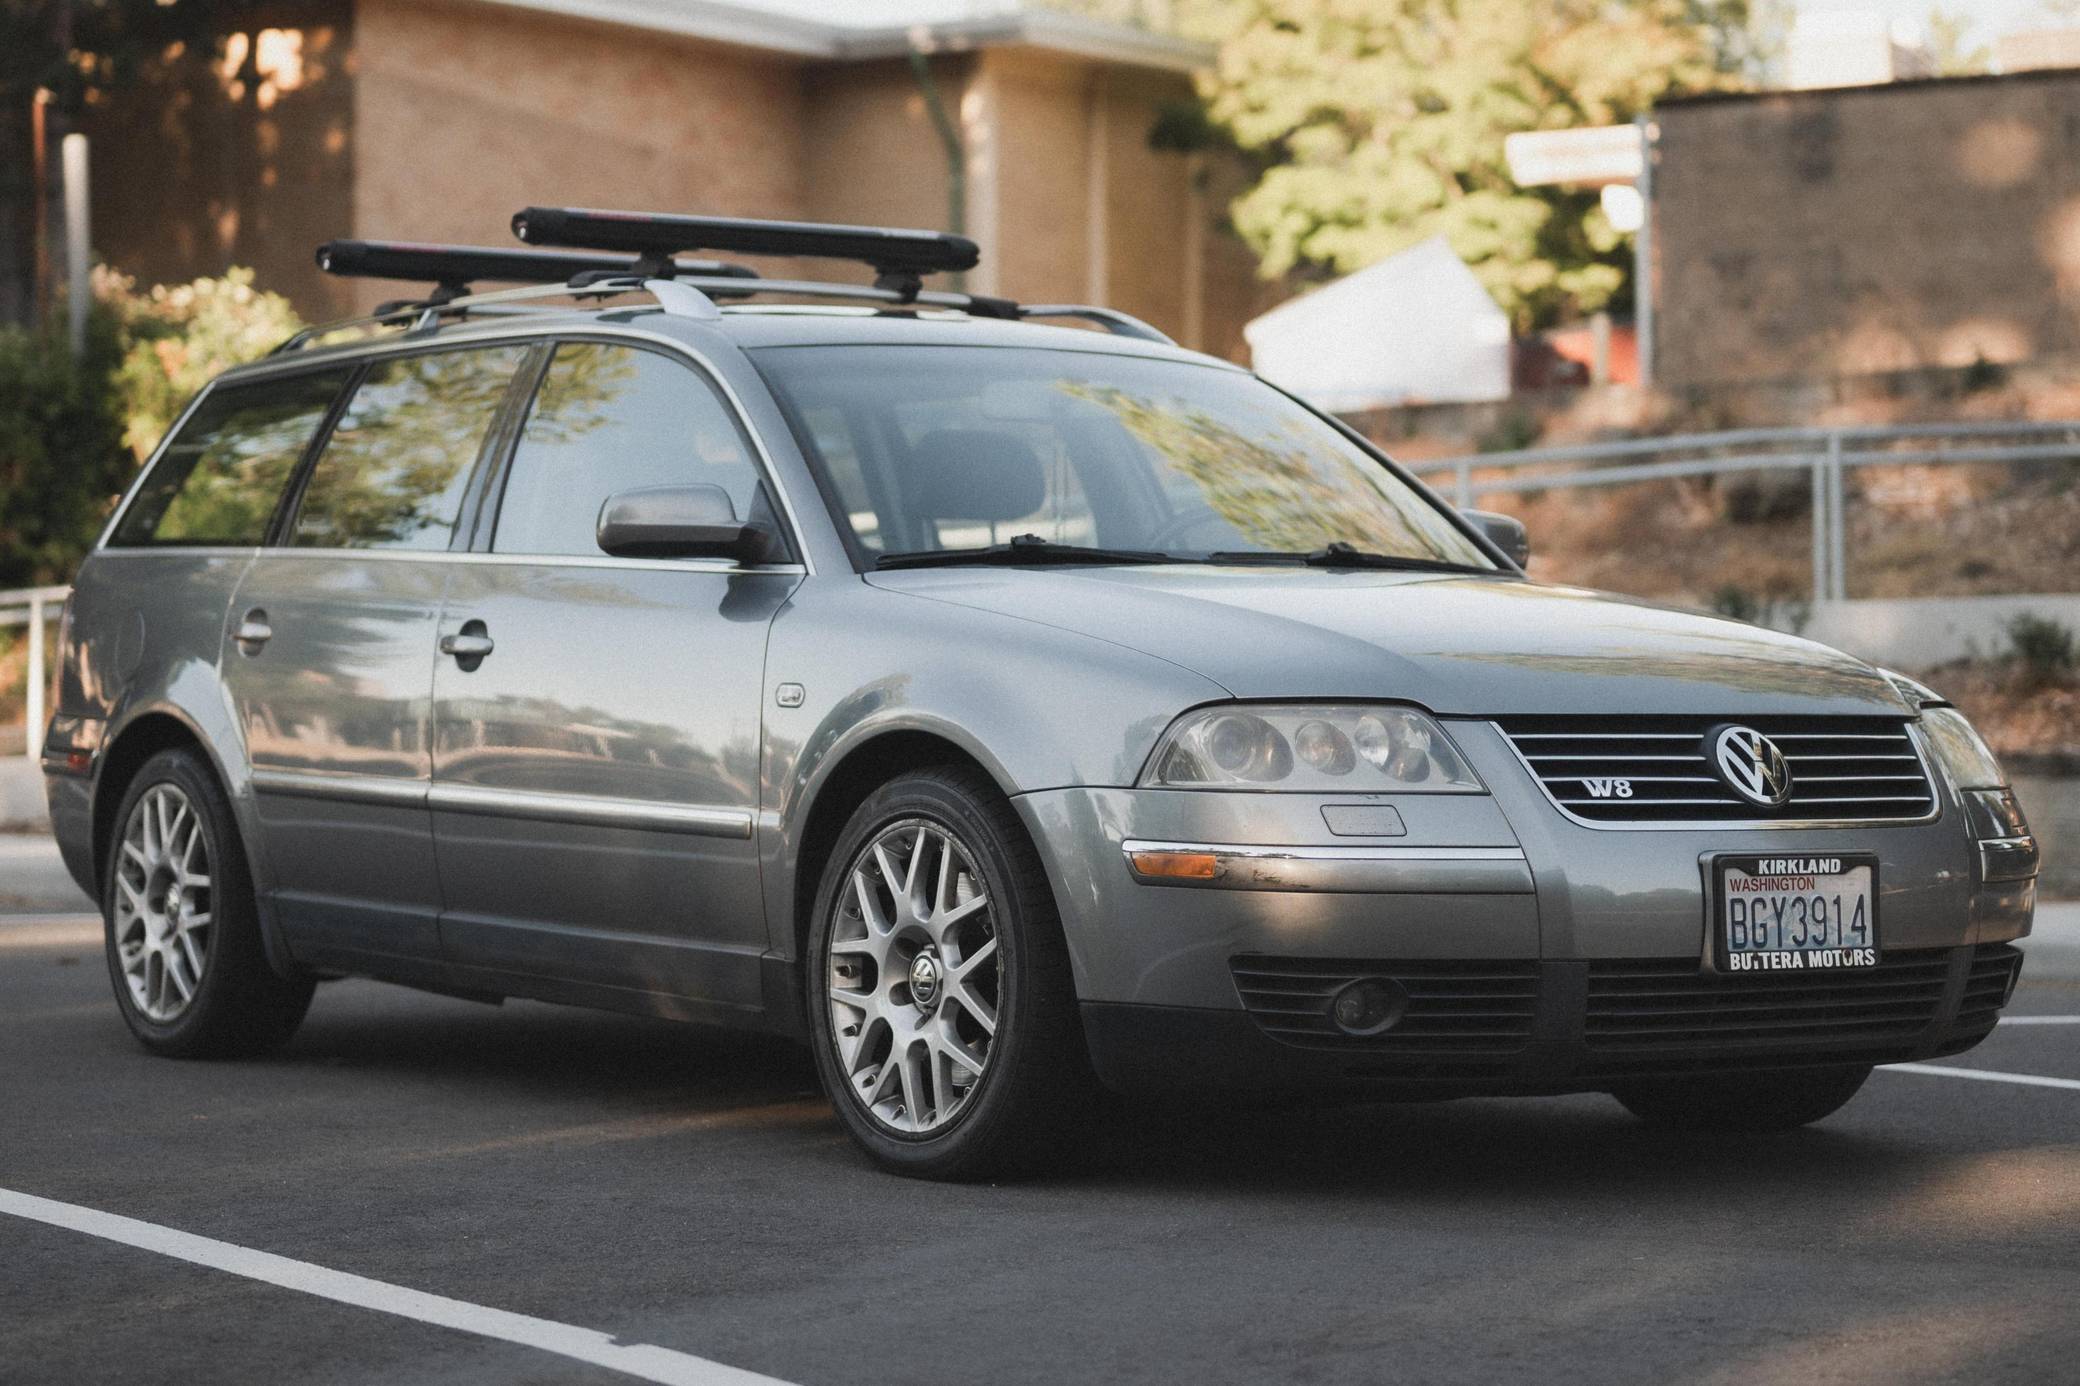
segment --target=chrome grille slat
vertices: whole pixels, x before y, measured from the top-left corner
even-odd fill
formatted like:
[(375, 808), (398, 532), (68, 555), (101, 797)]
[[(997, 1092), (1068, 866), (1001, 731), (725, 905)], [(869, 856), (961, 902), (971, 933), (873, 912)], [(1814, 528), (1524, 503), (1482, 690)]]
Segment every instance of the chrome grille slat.
[[(1714, 823), (1909, 822), (1933, 818), (1938, 806), (1923, 756), (1905, 720), (1865, 717), (1708, 717), (1653, 715), (1622, 717), (1594, 715), (1503, 717), (1496, 725), (1554, 804), (1578, 821), (1596, 825), (1677, 826)], [(1789, 802), (1775, 811), (1750, 804), (1724, 785), (1708, 757), (1707, 733), (1731, 720), (1753, 728), (1778, 744), (1793, 778)], [(1628, 791), (1621, 796), (1615, 783), (1598, 795), (1599, 782), (1618, 782)]]

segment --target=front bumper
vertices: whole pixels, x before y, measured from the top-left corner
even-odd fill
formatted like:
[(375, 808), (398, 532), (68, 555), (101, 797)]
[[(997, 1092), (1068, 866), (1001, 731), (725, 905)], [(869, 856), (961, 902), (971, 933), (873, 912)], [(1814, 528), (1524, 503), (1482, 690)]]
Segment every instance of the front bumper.
[[(1939, 784), (1940, 811), (1931, 821), (1818, 828), (1694, 825), (1638, 829), (1584, 825), (1559, 814), (1490, 724), (1454, 721), (1451, 731), (1490, 794), (1344, 796), (1079, 788), (1028, 794), (1016, 799), (1056, 887), (1095, 1062), (1120, 1087), (1392, 1085), (1423, 1091), (1564, 1091), (1607, 1085), (1633, 1073), (1802, 1063), (1887, 1062), (1958, 1051), (1989, 1033), (2014, 979), (2009, 942), (2029, 932), (2034, 881), (1981, 883), (1978, 854), (1953, 795)], [(1871, 853), (1878, 857), (1881, 966), (1874, 974), (1806, 974), (1810, 992), (1773, 978), (1718, 976), (1708, 947), (1707, 882), (1715, 853)], [(1498, 1011), (1457, 1028), (1498, 1031), (1437, 1043), (1453, 1026), (1433, 1015), (1427, 1033), (1406, 1016), (1372, 1039), (1301, 1033), (1253, 1005), (1250, 971), (1274, 994), (1277, 972), (1394, 979), (1412, 1006), (1429, 993), (1466, 992), (1467, 1011)], [(1300, 1011), (1327, 1009), (1302, 977)], [(1349, 823), (1386, 828), (1376, 835), (1350, 834)], [(1625, 1011), (1667, 1012), (1636, 1024)]]
[[(1096, 1071), (1109, 1086), (1128, 1092), (1357, 1090), (1379, 1096), (1424, 1097), (1600, 1091), (1643, 1077), (1826, 1065), (1894, 1063), (1956, 1054), (1991, 1034), (2020, 970), (2021, 951), (2005, 943), (1892, 954), (1875, 974), (1803, 978), (1804, 991), (1776, 996), (1765, 1015), (1746, 979), (1712, 978), (1650, 962), (1531, 962), (1501, 971), (1480, 960), (1414, 968), (1392, 963), (1282, 966), (1249, 973), (1254, 958), (1237, 962), (1239, 980), (1257, 985), (1250, 1009), (1084, 1003), (1084, 1031)], [(1380, 975), (1406, 987), (1412, 1000), (1401, 1022), (1379, 1036), (1349, 1037), (1302, 1019), (1305, 972), (1313, 972), (1322, 999), (1349, 978)]]

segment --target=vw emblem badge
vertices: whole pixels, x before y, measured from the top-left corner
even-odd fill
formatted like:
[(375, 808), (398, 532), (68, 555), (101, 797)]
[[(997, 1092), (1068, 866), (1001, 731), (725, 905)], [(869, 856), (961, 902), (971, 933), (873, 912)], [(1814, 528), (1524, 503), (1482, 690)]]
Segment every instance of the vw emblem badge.
[(1792, 777), (1786, 760), (1777, 745), (1752, 728), (1737, 725), (1720, 728), (1712, 737), (1710, 749), (1711, 759), (1720, 778), (1737, 796), (1757, 806), (1775, 808), (1787, 803), (1792, 789)]
[(914, 1002), (922, 1009), (929, 1009), (936, 1000), (943, 980), (942, 967), (936, 955), (929, 951), (922, 951), (914, 957), (909, 972), (910, 988)]

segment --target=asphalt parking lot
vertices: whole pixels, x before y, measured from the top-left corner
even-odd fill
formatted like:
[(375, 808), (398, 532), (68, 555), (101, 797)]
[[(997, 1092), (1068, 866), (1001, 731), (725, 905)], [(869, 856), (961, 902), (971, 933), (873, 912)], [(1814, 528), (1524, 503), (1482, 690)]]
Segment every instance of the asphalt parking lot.
[(292, 1046), (260, 1063), (183, 1063), (147, 1058), (116, 1018), (91, 916), (57, 911), (33, 849), (1, 841), (0, 923), (0, 1381), (425, 1382), (838, 1382), (2073, 1381), (2080, 1319), (2080, 1024), (2035, 1022), (2080, 1016), (2080, 966), (2027, 967), (2010, 1024), (1947, 1067), (2062, 1081), (2066, 1086), (1882, 1071), (1846, 1111), (1808, 1132), (1737, 1141), (1655, 1134), (1600, 1097), (1301, 1112), (1137, 1112), (1080, 1166), (1022, 1186), (940, 1188), (875, 1173), (847, 1145), (801, 1053), (786, 1045), (526, 1003), (493, 1008), (350, 981), (325, 988)]

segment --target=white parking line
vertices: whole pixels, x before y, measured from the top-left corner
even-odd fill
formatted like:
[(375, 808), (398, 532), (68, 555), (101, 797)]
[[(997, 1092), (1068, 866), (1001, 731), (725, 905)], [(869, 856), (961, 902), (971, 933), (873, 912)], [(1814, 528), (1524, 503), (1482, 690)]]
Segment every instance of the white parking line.
[(1907, 1063), (1886, 1066), (1886, 1071), (1909, 1073), (2063, 1089), (2080, 1090), (2080, 1080), (1932, 1065)]
[(2003, 1016), (2000, 1021), (2000, 1025), (2080, 1025), (2080, 1016), (2026, 1015)]
[(114, 1214), (0, 1188), (0, 1212), (90, 1235), (284, 1288), (375, 1311), (537, 1349), (668, 1386), (786, 1386), (775, 1379), (653, 1345), (617, 1343), (606, 1333), (430, 1294)]

